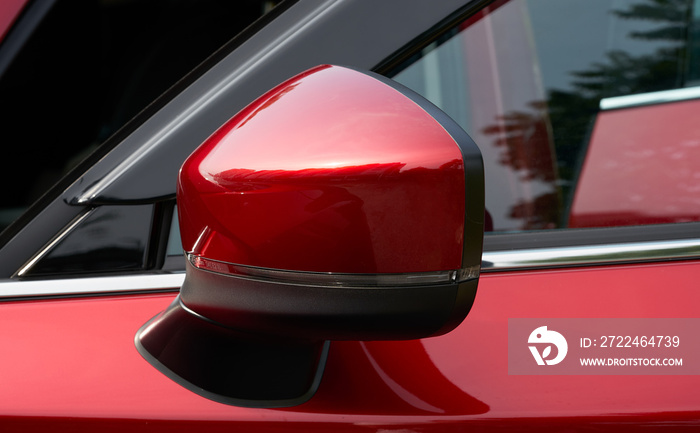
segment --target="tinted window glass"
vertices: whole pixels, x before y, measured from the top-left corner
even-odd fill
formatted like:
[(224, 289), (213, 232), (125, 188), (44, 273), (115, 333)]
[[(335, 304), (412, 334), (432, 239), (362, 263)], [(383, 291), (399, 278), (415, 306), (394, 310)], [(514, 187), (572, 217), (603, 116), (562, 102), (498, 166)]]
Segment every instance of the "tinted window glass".
[(104, 206), (95, 209), (64, 239), (59, 242), (34, 266), (28, 271), (27, 276), (37, 276), (72, 273), (107, 272), (144, 269), (146, 265), (146, 257), (151, 233), (150, 226), (142, 223), (144, 221), (152, 221), (153, 205), (141, 205), (139, 206)]
[(700, 220), (700, 134), (694, 114), (700, 107), (698, 90), (700, 66), (699, 30), (700, 4), (697, 0), (514, 0), (497, 2), (450, 30), (389, 73), (391, 77), (421, 93), (460, 123), (479, 145), (486, 164), (486, 206), (497, 232), (572, 227), (612, 226)]
[(166, 252), (166, 256), (183, 256), (183, 251), (180, 233), (179, 222), (176, 208), (172, 217), (170, 229), (168, 234), (168, 238)]
[(0, 79), (0, 140), (5, 168), (0, 171), (0, 231), (7, 226), (69, 170), (163, 92), (222, 45), (271, 8), (277, 2), (260, 0), (228, 1), (206, 0), (58, 0), (52, 7)]

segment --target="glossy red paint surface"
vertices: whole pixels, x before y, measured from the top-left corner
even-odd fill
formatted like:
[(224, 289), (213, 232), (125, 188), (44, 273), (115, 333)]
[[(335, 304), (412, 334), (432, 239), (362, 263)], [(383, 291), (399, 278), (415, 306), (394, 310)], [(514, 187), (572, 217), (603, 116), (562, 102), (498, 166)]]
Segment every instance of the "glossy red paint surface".
[(525, 431), (622, 431), (643, 426), (652, 431), (664, 431), (669, 425), (690, 431), (700, 428), (700, 402), (697, 395), (700, 376), (509, 376), (507, 372), (507, 319), (518, 317), (697, 317), (700, 294), (693, 282), (700, 271), (700, 263), (690, 262), (551, 271), (485, 274), (470, 316), (454, 331), (441, 337), (401, 342), (333, 342), (321, 386), (309, 403), (286, 409), (256, 409), (228, 406), (210, 401), (177, 385), (143, 360), (134, 348), (133, 337), (138, 327), (169, 304), (174, 295), (148, 295), (2, 303), (0, 307), (0, 328), (3, 356), (0, 360), (0, 424), (3, 430), (100, 431), (222, 431), (226, 430), (266, 432), (295, 431), (424, 431), (504, 430), (516, 428)]
[(3, 0), (0, 4), (0, 43), (2, 41), (24, 7), (28, 0)]
[(322, 66), (295, 77), (272, 90), (235, 116), (191, 155), (183, 166), (179, 177), (178, 203), (184, 250), (214, 260), (246, 265), (302, 271), (368, 273), (413, 272), (459, 269), (462, 263), (465, 196), (464, 165), (459, 147), (443, 127), (411, 100), (396, 90), (365, 74), (340, 67)]
[(700, 108), (700, 101), (696, 100), (601, 112), (596, 122), (583, 168), (577, 185), (569, 221), (569, 227), (594, 227), (700, 221), (700, 174), (697, 169), (700, 163), (700, 124), (697, 120), (697, 113)]

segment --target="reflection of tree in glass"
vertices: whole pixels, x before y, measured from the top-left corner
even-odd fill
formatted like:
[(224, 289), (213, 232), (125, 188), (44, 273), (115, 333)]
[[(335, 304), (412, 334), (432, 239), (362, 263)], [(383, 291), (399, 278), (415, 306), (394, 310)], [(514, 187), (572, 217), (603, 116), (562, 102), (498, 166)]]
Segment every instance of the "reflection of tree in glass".
[(545, 193), (537, 196), (530, 200), (521, 200), (512, 206), (509, 213), (510, 218), (522, 220), (523, 222), (522, 230), (534, 230), (551, 229), (555, 228), (560, 216), (560, 197), (558, 192), (553, 192)]
[(498, 159), (501, 164), (510, 167), (519, 174), (523, 181), (537, 180), (552, 185), (551, 191), (536, 197), (527, 197), (516, 204), (511, 209), (508, 216), (522, 221), (521, 229), (528, 230), (554, 228), (559, 220), (559, 195), (555, 186), (556, 176), (553, 158), (554, 154), (550, 141), (549, 123), (546, 110), (547, 106), (544, 101), (533, 101), (528, 104), (530, 111), (513, 111), (497, 117), (497, 121), (481, 130), (486, 134), (494, 136), (493, 146), (502, 149)]
[(640, 20), (660, 24), (649, 30), (629, 32), (628, 37), (639, 41), (662, 42), (653, 52), (637, 55), (620, 50), (612, 50), (606, 53), (606, 61), (593, 63), (588, 69), (572, 73), (571, 92), (553, 89), (549, 91), (548, 104), (557, 156), (558, 167), (565, 202), (571, 201), (575, 171), (581, 147), (585, 145), (602, 98), (671, 89), (684, 85), (684, 71), (688, 57), (686, 41), (692, 9), (692, 0), (644, 0), (623, 10), (612, 11), (613, 16), (626, 20)]
[(684, 64), (687, 58), (687, 38), (692, 6), (690, 0), (646, 0), (646, 3), (639, 3), (631, 6), (626, 10), (616, 10), (612, 12), (616, 17), (626, 20), (643, 20), (661, 24), (651, 30), (630, 32), (628, 38), (653, 42), (668, 42), (649, 54), (634, 56), (622, 50), (612, 50), (607, 53), (606, 63), (594, 63), (589, 70), (572, 73), (576, 79), (572, 84), (580, 93), (592, 98), (599, 98), (671, 89), (682, 86), (684, 78)]
[(546, 103), (539, 101), (533, 101), (528, 104), (533, 110), (529, 112), (513, 111), (498, 117), (499, 122), (488, 126), (483, 129), (483, 133), (496, 136), (494, 146), (504, 148), (498, 161), (502, 164), (509, 166), (521, 173), (524, 180), (532, 180), (537, 179), (547, 182), (555, 180), (553, 169), (552, 152), (549, 146), (549, 136), (546, 112)]

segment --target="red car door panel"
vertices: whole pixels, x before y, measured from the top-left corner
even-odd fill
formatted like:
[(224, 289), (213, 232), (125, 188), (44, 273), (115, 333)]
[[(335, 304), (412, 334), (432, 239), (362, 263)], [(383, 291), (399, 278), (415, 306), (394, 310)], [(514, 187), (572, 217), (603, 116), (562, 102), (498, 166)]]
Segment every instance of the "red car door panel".
[(0, 322), (5, 356), (1, 360), (0, 417), (7, 425), (25, 428), (105, 429), (105, 425), (118, 429), (183, 431), (199, 421), (197, 431), (217, 431), (233, 423), (241, 431), (262, 431), (332, 429), (336, 431), (396, 430), (459, 431), (466, 427), (505, 428), (515, 427), (553, 431), (572, 423), (602, 431), (619, 431), (621, 425), (664, 429), (660, 421), (671, 417), (689, 428), (700, 422), (696, 393), (700, 380), (697, 376), (521, 376), (507, 374), (507, 319), (512, 318), (628, 318), (695, 317), (700, 294), (690, 283), (700, 270), (700, 265), (692, 261), (662, 264), (626, 265), (577, 269), (484, 274), (472, 312), (458, 328), (445, 336), (400, 342), (333, 342), (320, 388), (310, 402), (287, 409), (258, 409), (235, 407), (209, 401), (176, 384), (144, 361), (133, 346), (133, 335), (143, 323), (170, 303), (174, 295), (164, 294), (9, 302), (4, 304)]

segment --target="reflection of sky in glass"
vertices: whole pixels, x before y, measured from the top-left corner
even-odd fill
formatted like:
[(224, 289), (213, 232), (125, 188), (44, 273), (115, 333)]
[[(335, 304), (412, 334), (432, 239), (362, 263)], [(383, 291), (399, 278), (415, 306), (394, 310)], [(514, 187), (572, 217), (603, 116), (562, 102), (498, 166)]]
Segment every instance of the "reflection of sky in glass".
[(666, 43), (629, 38), (629, 33), (637, 31), (646, 31), (659, 27), (660, 23), (636, 19), (620, 19), (611, 13), (615, 10), (627, 10), (631, 5), (639, 4), (641, 0), (597, 0), (593, 1), (569, 0), (527, 0), (530, 18), (541, 70), (546, 88), (551, 89), (571, 90), (571, 72), (587, 70), (596, 62), (605, 63), (605, 53), (612, 50), (622, 50), (633, 56), (651, 54)]

